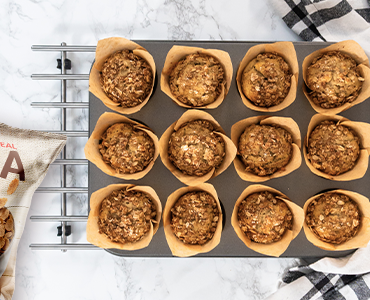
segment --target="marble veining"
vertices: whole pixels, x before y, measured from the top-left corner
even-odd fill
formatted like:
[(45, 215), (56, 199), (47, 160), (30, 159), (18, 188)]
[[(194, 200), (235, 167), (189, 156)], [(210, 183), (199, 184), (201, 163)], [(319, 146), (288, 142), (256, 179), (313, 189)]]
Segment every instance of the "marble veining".
[[(3, 0), (0, 4), (0, 96), (1, 102), (0, 121), (16, 127), (44, 130), (60, 130), (60, 110), (51, 108), (33, 108), (29, 105), (33, 102), (60, 101), (60, 83), (56, 81), (35, 81), (30, 79), (31, 74), (60, 73), (56, 68), (56, 60), (61, 54), (53, 52), (31, 52), (31, 45), (46, 44), (96, 45), (99, 39), (112, 36), (122, 36), (130, 39), (171, 40), (236, 40), (264, 41), (287, 40), (295, 41), (299, 39), (270, 8), (268, 0), (255, 1), (235, 0), (203, 0), (199, 1), (171, 0), (105, 1), (89, 0)], [(58, 243), (60, 239), (56, 235), (56, 224), (31, 222), (28, 218), (18, 252), (14, 300), (108, 299), (263, 299), (277, 289), (279, 281), (285, 269), (299, 263), (298, 259), (253, 258), (247, 259), (220, 258), (208, 259), (195, 258), (185, 259), (172, 258), (162, 259), (151, 258), (139, 259), (130, 259), (115, 257), (102, 250), (92, 251), (32, 251), (28, 248), (31, 243)], [(58, 194), (35, 194), (29, 215), (56, 215), (60, 213), (60, 199)], [(94, 53), (69, 53), (68, 58), (72, 59), (72, 72), (78, 74), (87, 74), (94, 58)], [(83, 109), (68, 110), (68, 130), (88, 130), (88, 111)], [(68, 86), (67, 101), (88, 101), (88, 83), (84, 81), (69, 81)], [(68, 186), (87, 186), (87, 166), (68, 166), (67, 180)], [(67, 213), (77, 215), (87, 214), (87, 195), (68, 195)], [(83, 148), (86, 138), (72, 138), (68, 140), (67, 158), (84, 158)], [(71, 242), (85, 243), (85, 223), (73, 224)], [(42, 186), (59, 186), (59, 167), (52, 166)]]

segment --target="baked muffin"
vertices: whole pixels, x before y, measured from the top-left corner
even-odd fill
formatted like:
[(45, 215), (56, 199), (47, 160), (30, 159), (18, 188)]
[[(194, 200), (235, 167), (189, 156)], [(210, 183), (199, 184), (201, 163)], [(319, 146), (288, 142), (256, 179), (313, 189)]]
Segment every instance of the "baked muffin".
[(293, 154), (292, 137), (290, 133), (283, 128), (273, 125), (261, 125), (253, 124), (248, 126), (239, 138), (238, 147), (238, 153), (246, 167), (246, 171), (261, 176), (265, 176), (270, 175), (284, 168), (289, 162)]
[(347, 127), (342, 125), (338, 125), (333, 121), (326, 120), (320, 123), (311, 133), (308, 140), (307, 151), (307, 157), (313, 167), (329, 175), (337, 176), (351, 170), (355, 165), (360, 153), (360, 142), (358, 137), (354, 131)]
[(205, 54), (194, 53), (187, 56), (178, 62), (173, 68), (169, 77), (170, 90), (175, 97), (184, 104), (195, 107), (199, 107), (207, 105), (214, 102), (218, 98), (222, 90), (222, 86), (226, 86), (226, 78), (224, 70), (221, 64), (215, 57)]
[(124, 174), (133, 174), (141, 171), (154, 159), (155, 147), (153, 141), (146, 132), (134, 128), (133, 124), (123, 123), (116, 123), (107, 129), (102, 136), (99, 146), (99, 150), (105, 163), (109, 165), (119, 173)]
[(308, 205), (305, 219), (307, 225), (312, 232), (322, 241), (334, 244), (342, 244), (355, 236), (361, 225), (361, 214), (358, 205), (346, 195), (338, 193), (325, 193), (319, 197), (315, 199)]
[(258, 243), (267, 244), (279, 241), (287, 230), (291, 230), (293, 225), (293, 216), (289, 208), (284, 201), (280, 200), (278, 196), (266, 191), (251, 194), (239, 204), (237, 216), (240, 228), (251, 241)]
[(242, 90), (245, 96), (254, 104), (261, 107), (269, 107), (279, 105), (286, 97), (290, 89), (292, 73), (290, 68), (286, 61), (280, 56), (275, 53), (266, 52), (260, 54), (250, 62), (249, 62), (243, 71), (241, 80)]
[(196, 192), (188, 192), (179, 198), (171, 209), (171, 220), (170, 224), (175, 236), (186, 244), (197, 245), (203, 245), (212, 239), (215, 233), (220, 214), (217, 204), (213, 196), (206, 192), (202, 191), (198, 191)]
[(339, 51), (330, 51), (314, 59), (308, 68), (306, 78), (306, 84), (311, 91), (310, 96), (313, 102), (317, 105), (325, 109), (338, 107), (348, 102), (349, 103), (353, 102), (358, 96), (360, 92), (364, 78), (362, 78), (357, 67), (356, 61), (349, 56)]
[(100, 74), (100, 80), (103, 90), (110, 99), (115, 102), (126, 108), (137, 106), (145, 100), (151, 91), (153, 83), (153, 73), (149, 64), (142, 58), (136, 55), (131, 50), (122, 50), (114, 53), (114, 54), (107, 58), (102, 67)]
[(155, 205), (148, 194), (139, 191), (115, 190), (102, 201), (99, 213), (99, 218), (98, 223), (99, 229), (99, 233), (106, 235), (111, 241), (124, 244), (127, 243), (133, 243), (140, 240), (150, 231), (151, 223), (156, 223), (156, 218), (157, 210)]
[(168, 156), (173, 165), (179, 169), (184, 174), (191, 176), (202, 176), (210, 172), (214, 168), (218, 168), (221, 164), (225, 155), (225, 144), (222, 138), (213, 132), (214, 128), (211, 122), (204, 120), (195, 120), (183, 124), (178, 130), (173, 132), (170, 138), (168, 146)]

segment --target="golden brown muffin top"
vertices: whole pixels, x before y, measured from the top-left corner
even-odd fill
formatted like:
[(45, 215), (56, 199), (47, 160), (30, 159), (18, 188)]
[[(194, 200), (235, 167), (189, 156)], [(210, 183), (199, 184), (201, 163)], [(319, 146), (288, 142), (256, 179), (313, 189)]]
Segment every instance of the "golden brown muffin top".
[(146, 166), (153, 160), (155, 151), (154, 142), (147, 133), (142, 130), (135, 129), (132, 124), (124, 123), (116, 123), (108, 128), (101, 137), (101, 142), (99, 145), (99, 150), (102, 155), (103, 161), (109, 165), (118, 172), (122, 174), (131, 174), (139, 172), (145, 169)]
[(117, 190), (114, 191), (102, 201), (100, 210), (98, 223), (99, 229), (99, 233), (106, 235), (111, 241), (124, 244), (136, 242), (140, 240), (150, 231), (151, 223), (156, 223), (156, 218), (157, 210), (155, 205), (148, 194), (138, 191)]
[(356, 61), (346, 54), (336, 51), (330, 51), (314, 59), (307, 71), (306, 79), (307, 87), (311, 90), (310, 95), (313, 102), (323, 108), (333, 108), (341, 106), (346, 103), (352, 102), (357, 98), (362, 86), (362, 82), (364, 81), (359, 72)]
[(172, 70), (169, 79), (170, 88), (173, 95), (180, 101), (185, 104), (196, 107), (204, 106), (214, 102), (219, 96), (222, 90), (222, 86), (226, 86), (226, 81), (223, 67), (215, 57), (205, 54), (194, 53), (187, 56), (178, 62)]
[(214, 168), (218, 168), (222, 162), (225, 155), (225, 144), (221, 136), (218, 135), (213, 132), (214, 128), (211, 122), (204, 120), (195, 120), (183, 124), (177, 131), (173, 132), (169, 140), (168, 153), (170, 161), (181, 171), (185, 174), (191, 176), (202, 176), (210, 172)]
[(190, 192), (180, 197), (171, 209), (171, 227), (176, 237), (186, 244), (197, 245), (203, 245), (212, 239), (216, 230), (217, 224), (219, 220), (220, 213), (215, 200), (209, 193), (201, 191), (196, 192)]
[(292, 73), (289, 66), (283, 58), (275, 53), (266, 52), (259, 55), (250, 62), (248, 64), (243, 71), (241, 82), (244, 95), (254, 104), (261, 107), (269, 107), (279, 105), (286, 97), (290, 89)]
[(354, 131), (347, 127), (342, 125), (338, 125), (333, 121), (329, 121), (328, 120), (320, 123), (311, 133), (309, 137), (307, 149), (307, 157), (312, 165), (315, 168), (329, 175), (337, 176), (351, 170), (355, 165), (360, 153), (360, 143), (359, 139)]
[(284, 168), (289, 162), (293, 154), (292, 137), (290, 133), (283, 128), (273, 125), (261, 125), (253, 124), (248, 126), (239, 138), (238, 149), (238, 155), (240, 155), (242, 160), (246, 167), (246, 171), (261, 176), (265, 176), (270, 175)]
[(153, 72), (149, 64), (142, 58), (134, 54), (129, 50), (121, 50), (123, 51), (118, 51), (106, 59), (101, 70), (100, 80), (103, 90), (110, 99), (115, 102), (120, 104), (121, 107), (127, 108), (137, 106), (145, 100), (149, 94), (153, 85)]
[(338, 193), (326, 193), (315, 199), (308, 205), (306, 215), (306, 223), (310, 230), (322, 241), (334, 244), (342, 244), (355, 236), (361, 225), (361, 214), (357, 204), (346, 195)]
[(284, 201), (280, 200), (278, 196), (266, 191), (251, 194), (239, 204), (237, 218), (238, 216), (239, 225), (244, 234), (253, 242), (267, 244), (281, 240), (286, 230), (291, 230), (293, 225), (293, 216), (289, 208)]

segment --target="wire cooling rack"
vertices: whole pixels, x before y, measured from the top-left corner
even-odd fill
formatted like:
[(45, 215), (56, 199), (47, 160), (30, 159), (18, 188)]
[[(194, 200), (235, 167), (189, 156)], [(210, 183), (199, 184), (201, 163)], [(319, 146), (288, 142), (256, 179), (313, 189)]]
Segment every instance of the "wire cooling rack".
[[(88, 187), (67, 187), (66, 182), (66, 169), (67, 165), (87, 165), (87, 159), (66, 159), (66, 149), (69, 139), (67, 139), (67, 143), (60, 156), (53, 164), (60, 166), (60, 187), (40, 187), (35, 191), (38, 193), (60, 193), (61, 197), (61, 212), (60, 216), (31, 216), (31, 221), (44, 222), (56, 222), (61, 224), (57, 228), (57, 235), (61, 237), (60, 244), (31, 244), (30, 248), (34, 250), (60, 250), (65, 253), (68, 250), (78, 250), (101, 249), (91, 244), (68, 243), (68, 237), (72, 231), (72, 226), (73, 222), (87, 222), (88, 216), (79, 216), (67, 215), (67, 206), (68, 194), (73, 193), (88, 193)], [(60, 46), (48, 45), (35, 45), (30, 48), (34, 51), (43, 51), (60, 52), (61, 58), (57, 60), (57, 68), (60, 69), (60, 74), (34, 74), (30, 77), (35, 80), (60, 80), (61, 84), (61, 102), (33, 102), (31, 106), (37, 108), (51, 108), (60, 109), (61, 113), (61, 131), (47, 131), (62, 134), (68, 137), (88, 137), (88, 131), (75, 131), (67, 130), (66, 126), (67, 122), (67, 109), (89, 109), (89, 102), (67, 102), (67, 80), (89, 80), (89, 74), (70, 74), (66, 71), (71, 69), (71, 62), (67, 57), (67, 52), (95, 52), (96, 46), (69, 46), (63, 42)]]

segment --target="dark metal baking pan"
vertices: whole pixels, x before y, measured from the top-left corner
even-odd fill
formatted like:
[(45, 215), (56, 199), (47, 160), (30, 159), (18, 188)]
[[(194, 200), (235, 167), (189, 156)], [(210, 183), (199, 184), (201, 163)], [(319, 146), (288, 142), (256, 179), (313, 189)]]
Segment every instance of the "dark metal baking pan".
[[(187, 110), (178, 106), (166, 95), (161, 91), (159, 83), (161, 73), (167, 53), (173, 45), (193, 46), (212, 49), (219, 49), (229, 52), (233, 65), (233, 80), (228, 94), (223, 102), (218, 108), (206, 110), (217, 120), (229, 137), (232, 125), (238, 121), (248, 117), (267, 114), (250, 110), (243, 103), (236, 86), (235, 75), (240, 62), (249, 48), (260, 43), (252, 42), (234, 42), (146, 41), (135, 41), (150, 52), (155, 61), (157, 70), (156, 83), (152, 97), (142, 110), (129, 116), (148, 125), (156, 134), (160, 138), (164, 131)], [(245, 188), (253, 183), (243, 181), (237, 174), (232, 163), (228, 169), (219, 176), (208, 181), (215, 187), (224, 207), (225, 225), (222, 234), (220, 244), (210, 252), (197, 255), (204, 257), (268, 257), (248, 249), (237, 236), (231, 225), (230, 219), (236, 200)], [(370, 197), (369, 170), (362, 179), (345, 182), (330, 181), (315, 175), (309, 170), (305, 163), (302, 154), (302, 164), (299, 169), (286, 176), (261, 183), (277, 189), (284, 193), (293, 201), (302, 207), (308, 198), (325, 190), (338, 188), (351, 190)], [(168, 196), (177, 189), (184, 186), (162, 163), (159, 156), (152, 170), (142, 179), (135, 181), (126, 181), (106, 175), (93, 164), (89, 162), (89, 196), (95, 191), (108, 185), (116, 183), (130, 183), (138, 185), (149, 185), (155, 189), (164, 207)], [(326, 47), (328, 43), (294, 42), (300, 68), (297, 97), (293, 104), (281, 111), (269, 115), (292, 117), (300, 127), (302, 141), (305, 136), (310, 119), (315, 113), (302, 91), (302, 74), (301, 65), (304, 58), (315, 50)], [(281, 257), (316, 257), (327, 256), (334, 257), (343, 256), (353, 251), (326, 251), (316, 247), (307, 240), (302, 229), (299, 235), (294, 239)], [(128, 251), (112, 249), (106, 250), (113, 254), (128, 257), (171, 257), (172, 255), (165, 238), (162, 220), (160, 227), (147, 248), (134, 251)], [(340, 114), (351, 120), (356, 121), (370, 122), (370, 102), (366, 101)], [(91, 134), (100, 115), (110, 110), (90, 92), (89, 126)]]

